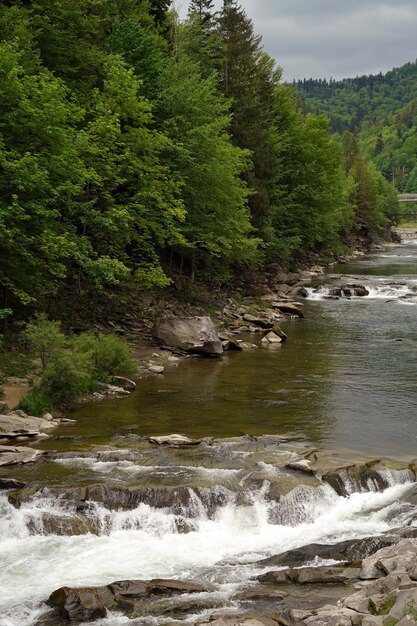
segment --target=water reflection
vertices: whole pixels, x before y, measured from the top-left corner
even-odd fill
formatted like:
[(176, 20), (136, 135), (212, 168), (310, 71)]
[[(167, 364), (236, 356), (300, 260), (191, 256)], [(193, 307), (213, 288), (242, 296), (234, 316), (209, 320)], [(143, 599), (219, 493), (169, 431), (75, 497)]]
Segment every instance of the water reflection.
[[(43, 447), (69, 449), (107, 442), (118, 433), (133, 433), (144, 435), (178, 432), (195, 437), (211, 436), (220, 437), (248, 434), (288, 434), (314, 443), (370, 450), (376, 454), (414, 451), (417, 437), (416, 409), (417, 335), (415, 302), (377, 298), (356, 298), (351, 300), (320, 300), (306, 303), (306, 319), (286, 323), (288, 342), (274, 349), (262, 348), (249, 352), (228, 354), (221, 360), (192, 359), (160, 377), (140, 381), (137, 392), (129, 398), (84, 406), (74, 414), (78, 424), (61, 430), (60, 434), (86, 437), (86, 441), (49, 440)], [(417, 246), (412, 244), (330, 270), (333, 276), (339, 270), (374, 286), (382, 279), (389, 281), (391, 275), (401, 276), (406, 283), (416, 280)]]

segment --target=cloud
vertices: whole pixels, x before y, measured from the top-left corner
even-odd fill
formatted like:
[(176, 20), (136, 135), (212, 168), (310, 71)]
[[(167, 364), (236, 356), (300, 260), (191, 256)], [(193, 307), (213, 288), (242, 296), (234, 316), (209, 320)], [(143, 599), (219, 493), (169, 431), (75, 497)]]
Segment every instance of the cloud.
[[(284, 79), (316, 77), (338, 78), (360, 74), (378, 73), (417, 59), (417, 0), (241, 0), (242, 5), (254, 22), (255, 30), (263, 36), (264, 49), (284, 68)], [(185, 16), (188, 4), (187, 0), (176, 0), (177, 6), (181, 4), (181, 15)]]

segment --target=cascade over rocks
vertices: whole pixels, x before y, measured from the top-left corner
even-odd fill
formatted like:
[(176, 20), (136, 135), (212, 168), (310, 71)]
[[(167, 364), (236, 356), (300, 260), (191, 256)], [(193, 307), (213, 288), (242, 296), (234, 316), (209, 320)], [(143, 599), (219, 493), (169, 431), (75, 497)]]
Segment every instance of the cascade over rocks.
[(211, 517), (219, 507), (224, 506), (227, 501), (227, 495), (224, 491), (194, 488), (183, 486), (140, 487), (134, 486), (123, 487), (118, 484), (95, 484), (74, 487), (64, 486), (52, 486), (47, 488), (35, 483), (31, 483), (19, 490), (11, 492), (8, 498), (10, 503), (17, 508), (25, 502), (29, 502), (34, 498), (39, 496), (60, 498), (67, 502), (79, 513), (88, 512), (88, 502), (102, 505), (109, 510), (133, 510), (141, 504), (146, 504), (157, 509), (169, 509), (172, 514), (179, 515), (186, 513), (188, 517), (194, 517), (199, 514), (193, 507), (195, 496), (203, 500), (206, 508), (207, 515)]
[(379, 463), (376, 461), (365, 464), (348, 466), (329, 471), (322, 475), (322, 479), (326, 482), (331, 485), (338, 495), (345, 496), (349, 495), (352, 491), (359, 490), (363, 490), (367, 491), (371, 487), (378, 491), (386, 489), (389, 485), (388, 478), (379, 472), (375, 467)]

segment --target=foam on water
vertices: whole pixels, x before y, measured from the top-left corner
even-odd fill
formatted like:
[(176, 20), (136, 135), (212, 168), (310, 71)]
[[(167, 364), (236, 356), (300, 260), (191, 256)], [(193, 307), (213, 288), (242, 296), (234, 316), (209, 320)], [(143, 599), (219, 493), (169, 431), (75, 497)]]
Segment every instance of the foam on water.
[[(378, 299), (385, 300), (390, 299), (399, 301), (399, 302), (413, 305), (417, 303), (417, 294), (415, 291), (415, 283), (411, 284), (406, 284), (390, 285), (382, 283), (370, 284), (363, 281), (363, 285), (369, 293), (365, 296), (360, 296), (352, 295), (347, 298), (357, 301), (378, 300)], [(333, 292), (337, 285), (325, 285), (315, 288), (307, 288), (307, 299), (315, 301), (320, 301), (334, 296)], [(342, 292), (341, 299), (346, 299)]]
[(154, 477), (162, 477), (167, 476), (172, 477), (178, 474), (218, 480), (233, 478), (241, 473), (241, 469), (215, 468), (210, 468), (202, 466), (184, 465), (140, 465), (132, 461), (125, 460), (111, 461), (106, 461), (98, 460), (93, 457), (75, 457), (68, 459), (55, 459), (56, 463), (71, 467), (88, 469), (99, 474), (110, 474), (114, 476), (118, 474), (132, 477), (142, 474), (148, 474)]
[(36, 498), (16, 509), (9, 504), (5, 495), (0, 495), (0, 587), (2, 591), (0, 602), (0, 626), (30, 625), (36, 621), (20, 621), (12, 616), (32, 609), (39, 614), (39, 604), (55, 589), (63, 585), (76, 586), (104, 584), (120, 579), (144, 578), (218, 579), (219, 591), (224, 592), (222, 584), (231, 582), (230, 569), (223, 580), (223, 563), (241, 563), (236, 574), (240, 585), (255, 573), (257, 559), (313, 542), (331, 542), (382, 533), (395, 525), (404, 508), (397, 501), (412, 487), (408, 475), (402, 474), (391, 478), (394, 483), (402, 479), (408, 479), (405, 484), (394, 484), (382, 492), (352, 493), (348, 498), (339, 497), (330, 486), (297, 488), (284, 497), (279, 504), (288, 517), (280, 523), (271, 523), (277, 503), (268, 500), (267, 480), (247, 505), (237, 505), (236, 494), (230, 493), (224, 506), (219, 508), (214, 518), (208, 518), (204, 502), (195, 494), (193, 516), (197, 517), (197, 526), (194, 532), (179, 535), (175, 528), (175, 515), (168, 510), (158, 509), (142, 504), (132, 511), (109, 511), (100, 505), (93, 507), (94, 514), (103, 516), (101, 529), (98, 535), (88, 534), (75, 536), (33, 535), (34, 518), (39, 520), (45, 512), (65, 516), (71, 513), (61, 498)]

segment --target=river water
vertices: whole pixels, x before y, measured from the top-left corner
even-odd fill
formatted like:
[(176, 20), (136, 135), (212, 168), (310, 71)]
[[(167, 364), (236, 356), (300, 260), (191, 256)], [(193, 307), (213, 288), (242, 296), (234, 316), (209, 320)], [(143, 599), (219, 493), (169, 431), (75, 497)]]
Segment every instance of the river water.
[[(141, 381), (137, 392), (129, 398), (82, 407), (75, 415), (78, 424), (64, 427), (40, 447), (58, 452), (43, 463), (2, 472), (45, 486), (15, 508), (4, 493), (0, 495), (0, 626), (32, 626), (47, 610), (42, 602), (57, 587), (106, 584), (119, 579), (165, 577), (211, 582), (216, 589), (201, 599), (201, 616), (207, 615), (207, 606), (232, 609), (239, 606), (238, 595), (264, 569), (257, 560), (312, 542), (332, 543), (343, 539), (379, 534), (393, 528), (415, 524), (417, 508), (403, 500), (415, 480), (408, 469), (380, 469), (387, 482), (382, 489), (372, 482), (347, 485), (347, 495), (338, 495), (329, 484), (318, 479), (297, 476), (286, 470), (286, 463), (304, 457), (312, 447), (327, 451), (328, 456), (356, 459), (387, 458), (409, 462), (417, 456), (417, 323), (417, 241), (407, 244), (333, 268), (311, 288), (305, 306), (305, 319), (285, 323), (286, 344), (227, 356), (221, 360), (192, 359), (162, 376)], [(111, 484), (121, 489), (143, 489), (138, 502), (130, 506), (110, 506), (108, 502), (92, 498), (87, 511), (80, 512), (65, 490), (88, 483)], [(215, 437), (216, 441), (188, 450), (154, 448), (142, 436), (179, 432), (192, 437)], [(370, 296), (328, 299), (334, 287), (350, 283), (365, 285)], [(101, 624), (154, 624), (162, 621), (156, 616), (135, 621), (113, 614)], [(179, 502), (165, 502), (168, 493), (183, 487)], [(195, 614), (173, 619), (169, 623), (195, 622)], [(162, 489), (157, 499), (154, 489)]]

